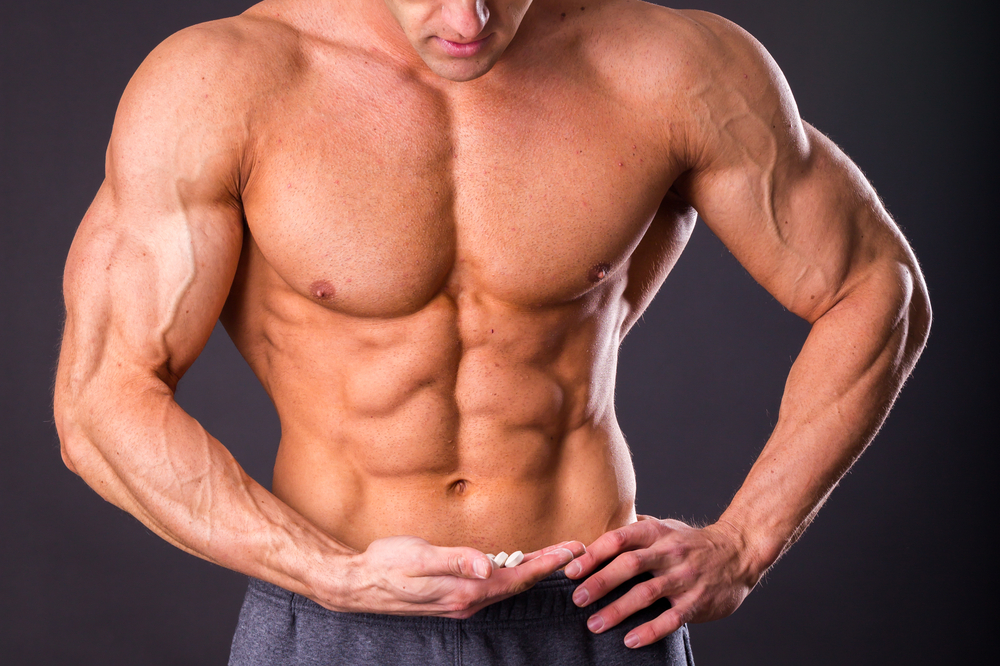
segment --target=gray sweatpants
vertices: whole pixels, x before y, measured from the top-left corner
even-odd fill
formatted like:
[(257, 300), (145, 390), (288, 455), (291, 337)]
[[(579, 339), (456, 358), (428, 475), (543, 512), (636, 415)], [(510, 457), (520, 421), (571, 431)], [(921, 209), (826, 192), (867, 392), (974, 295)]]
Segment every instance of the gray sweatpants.
[(332, 612), (303, 597), (259, 580), (251, 579), (232, 646), (230, 666), (381, 665), (403, 666), (462, 665), (549, 666), (623, 665), (694, 666), (687, 626), (655, 644), (637, 650), (624, 647), (623, 640), (629, 630), (669, 609), (669, 602), (663, 599), (601, 635), (593, 635), (586, 627), (586, 618), (650, 576), (637, 577), (590, 607), (579, 609), (570, 600), (576, 584), (559, 571), (522, 594), (494, 604), (466, 620)]

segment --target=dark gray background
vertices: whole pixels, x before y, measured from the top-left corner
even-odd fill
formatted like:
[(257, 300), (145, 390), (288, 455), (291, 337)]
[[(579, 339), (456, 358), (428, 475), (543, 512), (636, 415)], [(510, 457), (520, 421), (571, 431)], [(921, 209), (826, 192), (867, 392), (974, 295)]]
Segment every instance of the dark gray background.
[[(997, 531), (991, 520), (997, 438), (993, 434), (996, 292), (992, 232), (997, 179), (996, 45), (987, 3), (720, 0), (693, 3), (736, 20), (765, 44), (789, 78), (804, 117), (836, 140), (870, 177), (924, 263), (936, 318), (928, 349), (878, 439), (836, 491), (815, 524), (731, 619), (692, 628), (698, 664), (892, 664), (973, 663), (992, 626), (982, 612), (996, 590), (984, 534)], [(172, 0), (168, 2), (37, 0), (4, 4), (0, 19), (0, 274), (2, 293), (0, 513), (0, 661), (13, 664), (224, 664), (245, 579), (176, 550), (100, 498), (62, 466), (50, 413), (50, 389), (61, 323), (60, 270), (77, 224), (102, 180), (103, 156), (118, 97), (136, 66), (159, 41), (184, 26), (242, 11), (241, 0)], [(700, 223), (684, 258), (622, 350), (618, 394), (619, 415), (635, 455), (640, 512), (698, 520), (716, 518), (748, 469), (774, 422), (785, 375), (807, 329), (758, 287)], [(279, 429), (268, 399), (220, 329), (181, 386), (179, 400), (267, 485)]]

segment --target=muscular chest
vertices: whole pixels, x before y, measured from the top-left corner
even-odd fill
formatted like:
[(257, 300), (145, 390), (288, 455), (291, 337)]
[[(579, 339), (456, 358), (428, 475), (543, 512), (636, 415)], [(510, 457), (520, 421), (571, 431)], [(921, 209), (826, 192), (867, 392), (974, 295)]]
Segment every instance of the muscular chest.
[(577, 80), (551, 80), (504, 93), (486, 86), (457, 98), (392, 73), (362, 79), (327, 74), (309, 77), (273, 103), (257, 131), (254, 172), (243, 201), (250, 230), (269, 266), (295, 290), (343, 313), (367, 316), (394, 316), (416, 311), (460, 276), (504, 301), (527, 306), (554, 304), (575, 298), (624, 265), (642, 237), (674, 175), (662, 146), (610, 99)]

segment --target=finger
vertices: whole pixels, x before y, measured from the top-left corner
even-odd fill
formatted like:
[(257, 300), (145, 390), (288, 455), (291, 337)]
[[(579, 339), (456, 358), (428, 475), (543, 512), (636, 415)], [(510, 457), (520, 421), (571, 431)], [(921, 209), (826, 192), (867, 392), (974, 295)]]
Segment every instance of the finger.
[(595, 569), (599, 564), (624, 551), (648, 547), (656, 538), (655, 526), (652, 521), (644, 521), (631, 524), (604, 534), (587, 547), (587, 552), (575, 560), (571, 566), (567, 567), (566, 574), (569, 578), (576, 579), (587, 575)]
[(493, 574), (493, 564), (485, 554), (472, 548), (460, 547), (441, 547), (429, 546), (424, 552), (416, 575), (421, 576), (451, 575), (464, 578), (487, 579)]
[(663, 638), (676, 631), (686, 623), (689, 610), (683, 610), (678, 607), (673, 607), (653, 620), (637, 627), (628, 633), (623, 641), (628, 648), (637, 648), (649, 645)]
[(593, 615), (588, 619), (587, 626), (593, 633), (601, 633), (619, 624), (625, 619), (639, 611), (650, 606), (655, 602), (677, 589), (677, 583), (668, 577), (657, 577), (651, 580), (635, 585), (622, 597)]
[(657, 567), (658, 563), (655, 553), (649, 549), (638, 549), (619, 554), (612, 562), (600, 571), (594, 574), (578, 586), (573, 595), (573, 600), (576, 605), (581, 607), (591, 604), (603, 597), (608, 593), (637, 575)]
[(582, 542), (576, 541), (568, 541), (546, 547), (545, 548), (525, 554), (524, 558), (524, 562), (532, 560), (549, 553), (559, 548), (565, 548), (570, 550), (574, 555), (574, 557), (578, 557), (586, 553), (586, 548)]
[(512, 568), (499, 568), (494, 576), (498, 584), (501, 580), (506, 583), (505, 592), (509, 595), (521, 592), (529, 588), (539, 581), (563, 567), (574, 559), (575, 555), (571, 550), (565, 547), (558, 547), (547, 553), (543, 554)]
[(524, 561), (528, 561), (542, 555), (564, 546), (569, 543), (564, 541), (557, 544), (551, 545), (538, 550), (527, 553), (524, 554)]
[(515, 595), (528, 589), (573, 559), (574, 555), (568, 548), (557, 547), (549, 552), (539, 556), (529, 562), (510, 568), (498, 567), (488, 581), (468, 581), (455, 588), (448, 591), (448, 599), (445, 603), (446, 617), (467, 618), (474, 612), (487, 605)]

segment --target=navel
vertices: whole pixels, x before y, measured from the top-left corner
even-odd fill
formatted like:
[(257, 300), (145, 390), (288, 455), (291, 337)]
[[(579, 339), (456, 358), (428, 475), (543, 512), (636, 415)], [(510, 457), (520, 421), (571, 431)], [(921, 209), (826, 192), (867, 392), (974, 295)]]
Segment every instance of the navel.
[(333, 285), (327, 281), (319, 280), (321, 281), (316, 281), (311, 284), (309, 290), (312, 297), (318, 300), (328, 301), (333, 299), (335, 295), (335, 289)]
[(610, 271), (610, 264), (606, 263), (600, 263), (593, 266), (589, 271), (588, 278), (591, 283), (597, 283), (603, 280), (607, 276)]

